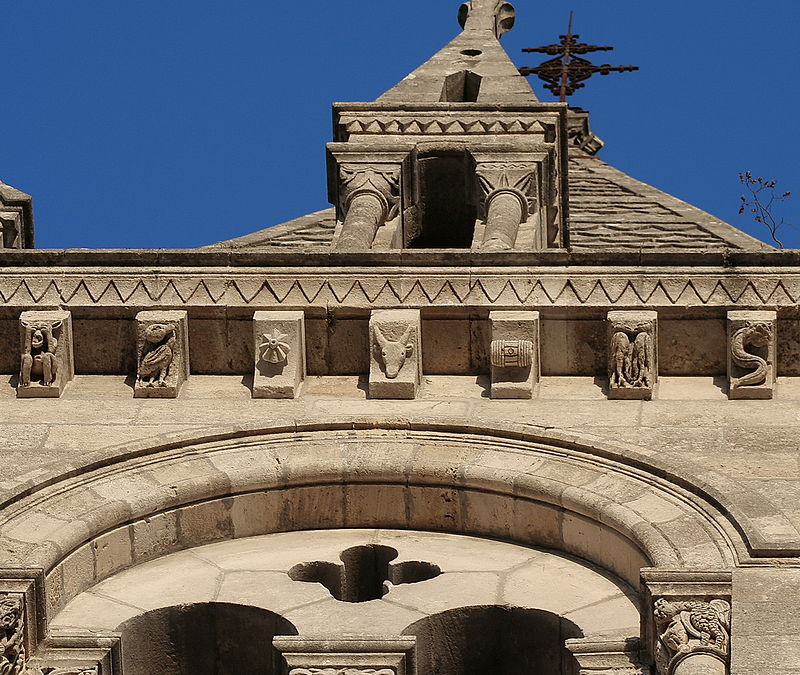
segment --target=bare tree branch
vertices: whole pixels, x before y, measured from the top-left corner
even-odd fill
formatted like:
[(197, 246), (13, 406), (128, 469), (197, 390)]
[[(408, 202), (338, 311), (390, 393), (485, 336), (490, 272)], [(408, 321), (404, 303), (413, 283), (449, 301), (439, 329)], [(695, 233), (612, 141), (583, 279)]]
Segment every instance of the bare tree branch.
[(740, 207), (738, 213), (743, 214), (747, 212), (751, 213), (755, 221), (767, 228), (773, 241), (783, 250), (784, 244), (778, 237), (779, 230), (785, 226), (794, 227), (796, 226), (775, 214), (775, 209), (792, 195), (789, 191), (780, 194), (776, 192), (777, 181), (765, 179), (761, 177), (754, 178), (749, 170), (739, 174), (740, 181), (748, 191), (749, 195), (742, 195)]

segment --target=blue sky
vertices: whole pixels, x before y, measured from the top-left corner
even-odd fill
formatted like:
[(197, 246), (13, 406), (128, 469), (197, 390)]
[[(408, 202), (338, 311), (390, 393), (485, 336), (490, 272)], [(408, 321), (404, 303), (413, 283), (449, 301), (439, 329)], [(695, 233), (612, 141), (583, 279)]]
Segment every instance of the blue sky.
[[(34, 195), (38, 247), (193, 247), (244, 234), (326, 207), (324, 145), (331, 136), (330, 102), (373, 99), (434, 53), (458, 31), (456, 0), (306, 0), (302, 3), (255, 0), (164, 0), (55, 2), (0, 0), (4, 22), (4, 63), (0, 179)], [(779, 180), (779, 187), (798, 193), (786, 203), (785, 218), (800, 223), (800, 137), (795, 120), (800, 109), (797, 38), (800, 4), (794, 0), (775, 0), (763, 8), (752, 2), (711, 0), (662, 2), (573, 0), (569, 3), (517, 0), (517, 26), (502, 41), (518, 65), (536, 65), (542, 55), (522, 55), (520, 48), (553, 42), (565, 31), (569, 9), (575, 9), (575, 31), (588, 42), (615, 45), (615, 51), (593, 54), (593, 61), (640, 65), (640, 72), (594, 78), (571, 101), (592, 111), (592, 128), (607, 144), (600, 157), (626, 172), (701, 207), (755, 235), (766, 238), (766, 231), (737, 213), (741, 190), (737, 173), (745, 170)], [(800, 248), (800, 230), (786, 229), (786, 245)], [(542, 101), (553, 99), (536, 81), (533, 85)]]

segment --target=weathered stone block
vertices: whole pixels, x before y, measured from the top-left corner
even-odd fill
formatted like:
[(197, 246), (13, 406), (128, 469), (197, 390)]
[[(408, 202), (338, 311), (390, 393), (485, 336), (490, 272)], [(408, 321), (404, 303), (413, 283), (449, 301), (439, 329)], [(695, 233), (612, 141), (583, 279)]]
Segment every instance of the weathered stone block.
[(291, 675), (326, 675), (331, 672), (340, 673), (383, 675), (410, 675), (414, 670), (414, 654), (416, 638), (412, 636), (379, 636), (359, 638), (350, 637), (333, 640), (323, 640), (298, 636), (280, 636), (273, 639), (273, 644), (282, 657), (284, 671)]
[(657, 324), (657, 313), (653, 311), (610, 311), (607, 318), (608, 354), (608, 370), (609, 376), (608, 395), (609, 399), (652, 399), (656, 388), (658, 372), (657, 347), (658, 343)]
[(137, 372), (134, 393), (135, 398), (176, 398), (180, 388), (189, 375), (188, 315), (186, 311), (162, 311), (155, 310), (138, 312), (137, 317)]
[(17, 390), (17, 397), (59, 397), (67, 383), (74, 378), (74, 363), (71, 312), (62, 310), (53, 311), (23, 311), (19, 321), (21, 345), (20, 375)]
[(728, 395), (730, 399), (769, 399), (773, 397), (776, 374), (775, 360), (776, 356), (777, 313), (773, 311), (732, 311), (727, 313), (728, 339)]
[(254, 313), (253, 324), (255, 347), (255, 368), (252, 394), (254, 398), (296, 398), (306, 374), (304, 315), (303, 311), (290, 311), (276, 312), (260, 311)]
[(510, 312), (491, 312), (489, 317), (492, 329), (491, 356), (491, 398), (504, 399), (532, 399), (540, 377), (539, 334), (539, 312)]
[(380, 310), (371, 312), (369, 327), (370, 341), (370, 361), (369, 394), (370, 398), (401, 399), (415, 399), (420, 384), (422, 372), (421, 345), (421, 323), (419, 310)]

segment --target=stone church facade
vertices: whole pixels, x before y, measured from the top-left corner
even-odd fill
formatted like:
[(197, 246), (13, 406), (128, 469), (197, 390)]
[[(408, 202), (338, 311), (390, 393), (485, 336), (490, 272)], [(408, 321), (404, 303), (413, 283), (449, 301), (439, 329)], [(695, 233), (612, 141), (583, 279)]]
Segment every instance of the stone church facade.
[(0, 319), (3, 415), (0, 501), (0, 675), (229, 675), (451, 675), (533, 673), (544, 675), (787, 675), (800, 673), (800, 320), (798, 252), (779, 251), (603, 162), (586, 113), (539, 100), (498, 42), (514, 22), (514, 7), (500, 0), (471, 0), (458, 10), (462, 31), (446, 47), (372, 103), (334, 103), (334, 133), (327, 152), (331, 209), (197, 250), (35, 250), (30, 197), (0, 182)]

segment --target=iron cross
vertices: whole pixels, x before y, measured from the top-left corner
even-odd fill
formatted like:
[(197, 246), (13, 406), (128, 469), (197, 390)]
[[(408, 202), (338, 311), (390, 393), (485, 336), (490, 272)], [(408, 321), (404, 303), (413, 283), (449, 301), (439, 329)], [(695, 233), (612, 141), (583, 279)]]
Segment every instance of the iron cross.
[(524, 76), (535, 74), (547, 84), (543, 85), (554, 94), (559, 96), (561, 102), (565, 102), (567, 97), (573, 95), (576, 90), (585, 86), (583, 82), (596, 73), (606, 75), (612, 72), (637, 71), (639, 66), (612, 66), (608, 64), (596, 65), (576, 55), (599, 51), (610, 51), (614, 47), (590, 45), (578, 42), (579, 34), (572, 34), (573, 12), (570, 12), (569, 27), (566, 35), (561, 35), (559, 44), (523, 49), (526, 53), (537, 52), (556, 56), (535, 67), (523, 67), (518, 70)]

